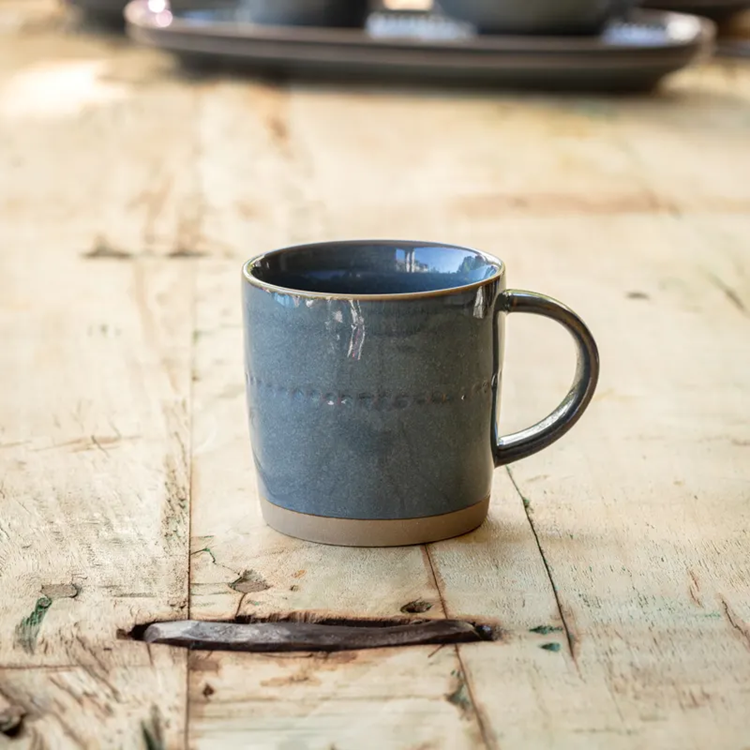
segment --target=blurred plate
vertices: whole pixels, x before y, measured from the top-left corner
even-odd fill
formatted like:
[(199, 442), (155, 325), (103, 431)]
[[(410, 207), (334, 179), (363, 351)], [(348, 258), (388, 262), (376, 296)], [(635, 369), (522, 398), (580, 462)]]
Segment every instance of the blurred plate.
[(439, 81), (490, 82), (497, 85), (555, 89), (631, 90), (652, 88), (663, 77), (686, 66), (712, 50), (714, 31), (712, 22), (689, 15), (637, 10), (625, 21), (612, 22), (602, 35), (586, 37), (538, 37), (477, 35), (471, 27), (434, 14), (384, 11), (371, 14), (365, 30), (259, 26), (252, 23), (240, 6), (171, 11), (164, 0), (132, 0), (125, 12), (128, 32), (135, 40), (171, 51), (193, 60), (223, 60), (247, 65), (259, 70), (296, 75), (324, 75), (430, 79)]

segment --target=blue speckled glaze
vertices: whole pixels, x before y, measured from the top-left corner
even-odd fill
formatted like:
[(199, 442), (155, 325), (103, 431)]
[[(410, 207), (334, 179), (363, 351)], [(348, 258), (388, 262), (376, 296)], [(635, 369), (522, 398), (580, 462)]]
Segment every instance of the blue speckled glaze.
[(477, 504), (489, 495), (493, 469), (493, 385), (500, 374), (492, 372), (494, 337), (502, 334), (502, 315), (493, 315), (498, 294), (504, 289), (504, 268), (499, 261), (469, 249), (436, 244), (407, 242), (334, 242), (275, 251), (248, 263), (244, 268), (243, 299), (245, 322), (246, 380), (253, 453), (262, 493), (268, 501), (287, 509), (314, 515), (356, 519), (405, 519), (443, 514)]

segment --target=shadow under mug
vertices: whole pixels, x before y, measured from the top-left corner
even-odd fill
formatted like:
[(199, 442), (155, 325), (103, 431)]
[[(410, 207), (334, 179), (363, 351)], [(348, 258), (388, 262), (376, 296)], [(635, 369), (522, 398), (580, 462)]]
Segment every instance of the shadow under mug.
[[(328, 544), (356, 546), (393, 546), (430, 542), (473, 531), (487, 516), (493, 468), (533, 454), (560, 438), (574, 425), (591, 400), (598, 380), (599, 362), (595, 340), (581, 319), (565, 305), (538, 293), (506, 289), (503, 261), (473, 249), (427, 242), (364, 240), (308, 244), (269, 252), (248, 261), (243, 268), (243, 298), (246, 387), (252, 447), (264, 518), (271, 527), (290, 536)], [(497, 432), (506, 315), (522, 311), (555, 319), (571, 333), (579, 353), (574, 383), (558, 407), (546, 418), (530, 428), (502, 437)]]

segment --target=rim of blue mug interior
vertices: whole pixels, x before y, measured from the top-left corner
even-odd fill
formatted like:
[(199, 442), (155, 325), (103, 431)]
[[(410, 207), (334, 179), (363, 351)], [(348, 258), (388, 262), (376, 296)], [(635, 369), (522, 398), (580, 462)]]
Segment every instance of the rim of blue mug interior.
[[(475, 248), (447, 243), (411, 240), (362, 240), (335, 240), (292, 245), (259, 254), (246, 261), (243, 265), (243, 279), (252, 285), (270, 292), (312, 299), (336, 299), (366, 301), (401, 300), (416, 299), (448, 295), (480, 288), (502, 278), (506, 267), (502, 260)], [(339, 247), (349, 245), (435, 247), (465, 251), (476, 254), (489, 265), (495, 268), (495, 272), (489, 277), (476, 282), (440, 289), (416, 292), (399, 292), (380, 294), (348, 294), (311, 291), (282, 286), (263, 281), (252, 274), (251, 269), (263, 259), (287, 252), (335, 245)]]

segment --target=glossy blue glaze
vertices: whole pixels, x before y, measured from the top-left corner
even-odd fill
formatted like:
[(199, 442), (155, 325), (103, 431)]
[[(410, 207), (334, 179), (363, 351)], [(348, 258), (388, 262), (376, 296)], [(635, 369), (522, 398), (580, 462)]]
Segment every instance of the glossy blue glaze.
[(269, 501), (288, 509), (315, 515), (363, 519), (413, 518), (448, 513), (478, 503), (489, 495), (492, 475), (493, 308), (503, 285), (503, 269), (500, 262), (473, 251), (441, 245), (381, 242), (377, 243), (330, 243), (271, 253), (246, 267), (243, 287), (246, 327), (247, 387), (253, 450), (262, 492)]

